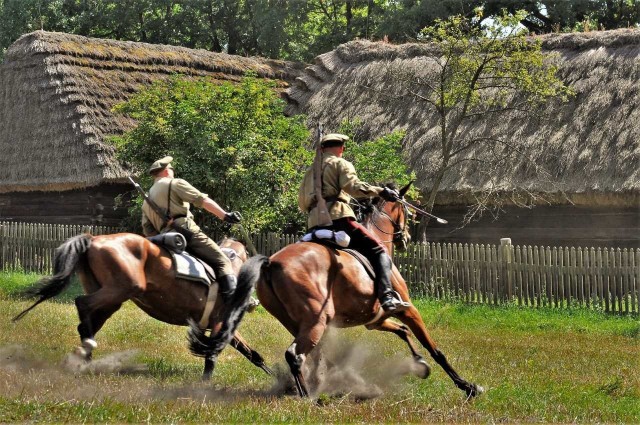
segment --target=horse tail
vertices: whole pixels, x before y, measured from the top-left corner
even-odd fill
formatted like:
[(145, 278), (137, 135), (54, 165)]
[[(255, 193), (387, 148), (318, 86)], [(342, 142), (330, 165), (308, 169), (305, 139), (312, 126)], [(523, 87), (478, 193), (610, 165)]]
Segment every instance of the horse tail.
[(69, 239), (57, 248), (54, 255), (54, 275), (42, 278), (31, 287), (21, 294), (30, 298), (40, 297), (35, 303), (12, 319), (14, 322), (19, 320), (39, 304), (44, 301), (58, 295), (66, 289), (71, 282), (71, 277), (74, 273), (78, 264), (82, 261), (91, 244), (93, 236), (89, 234), (82, 234)]
[(242, 266), (238, 276), (237, 286), (231, 299), (224, 306), (222, 327), (218, 333), (209, 337), (205, 336), (204, 332), (194, 320), (189, 319), (189, 329), (188, 333), (189, 349), (194, 355), (209, 358), (216, 357), (232, 339), (239, 324), (246, 311), (252, 291), (260, 277), (263, 266), (268, 263), (268, 257), (258, 255), (248, 259)]

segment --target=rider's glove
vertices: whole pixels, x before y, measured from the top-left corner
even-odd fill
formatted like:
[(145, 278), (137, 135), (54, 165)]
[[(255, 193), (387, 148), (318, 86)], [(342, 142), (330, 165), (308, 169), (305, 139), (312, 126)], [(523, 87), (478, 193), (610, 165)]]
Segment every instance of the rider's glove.
[(242, 218), (241, 214), (237, 211), (233, 211), (225, 214), (224, 221), (228, 223), (235, 224), (240, 223), (242, 219)]
[(396, 190), (385, 187), (379, 194), (380, 197), (386, 201), (395, 202), (401, 199), (399, 194)]

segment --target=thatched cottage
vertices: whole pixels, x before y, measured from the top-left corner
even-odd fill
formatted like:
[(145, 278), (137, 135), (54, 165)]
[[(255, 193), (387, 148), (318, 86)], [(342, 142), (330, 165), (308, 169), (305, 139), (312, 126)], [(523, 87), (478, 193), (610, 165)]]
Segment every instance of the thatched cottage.
[[(515, 244), (558, 244), (640, 247), (640, 29), (549, 35), (542, 38), (544, 52), (555, 52), (560, 77), (575, 88), (576, 96), (567, 103), (549, 102), (538, 114), (517, 117), (505, 115), (469, 124), (463, 132), (481, 134), (489, 130), (503, 137), (517, 138), (530, 155), (515, 159), (509, 166), (497, 171), (505, 190), (517, 187), (545, 196), (546, 201), (530, 209), (507, 205), (497, 220), (489, 215), (458, 230), (467, 206), (479, 190), (490, 183), (470, 160), (446, 176), (434, 212), (450, 221), (448, 226), (432, 224), (427, 233), (428, 239), (437, 241), (498, 243), (500, 237), (510, 237)], [(329, 129), (336, 128), (343, 119), (361, 119), (365, 136), (380, 135), (399, 128), (406, 131), (405, 146), (418, 176), (418, 185), (424, 191), (429, 190), (435, 171), (433, 166), (437, 152), (437, 117), (425, 104), (405, 97), (394, 97), (397, 83), (390, 69), (427, 70), (434, 65), (424, 59), (429, 46), (417, 44), (395, 45), (354, 40), (318, 57), (287, 93), (290, 113), (306, 112), (311, 123), (322, 121)], [(554, 179), (542, 178), (531, 170), (530, 158), (544, 163)], [(468, 155), (488, 155), (480, 147)]]
[[(24, 36), (10, 47), (0, 68), (0, 210), (0, 219), (57, 223), (116, 223), (125, 211), (114, 208), (114, 196), (132, 191), (105, 136), (122, 132), (134, 124), (111, 113), (111, 108), (154, 80), (166, 78), (175, 73), (196, 76), (210, 76), (221, 81), (236, 81), (248, 70), (278, 81), (289, 103), (287, 114), (308, 113), (311, 125), (322, 120), (328, 130), (335, 129), (345, 118), (360, 118), (364, 124), (364, 135), (375, 136), (399, 129), (406, 130), (405, 143), (423, 190), (428, 190), (433, 171), (435, 116), (419, 103), (376, 97), (364, 85), (382, 87), (392, 92), (395, 83), (386, 71), (391, 62), (400, 68), (425, 67), (422, 57), (428, 46), (411, 44), (398, 46), (362, 41), (350, 42), (316, 59), (316, 64), (303, 71), (298, 64), (255, 58), (247, 58), (184, 48), (88, 38), (66, 34), (38, 31)], [(530, 209), (507, 206), (497, 221), (489, 216), (457, 230), (468, 202), (488, 182), (470, 165), (448, 174), (434, 212), (450, 220), (450, 226), (432, 225), (427, 233), (430, 240), (496, 243), (500, 237), (510, 237), (517, 244), (640, 246), (640, 30), (618, 30), (614, 31), (544, 36), (543, 50), (559, 53), (560, 76), (575, 88), (577, 95), (567, 103), (550, 102), (543, 114), (522, 120), (499, 119), (470, 126), (467, 133), (490, 128), (520, 139), (531, 152), (542, 154), (557, 179), (555, 183), (531, 173), (524, 160), (501, 171), (504, 183), (546, 195), (547, 202)]]
[(93, 223), (116, 224), (126, 211), (114, 207), (114, 197), (132, 191), (126, 180), (126, 173), (114, 158), (113, 147), (105, 140), (108, 135), (121, 133), (133, 124), (111, 112), (113, 106), (128, 99), (132, 94), (156, 80), (168, 78), (172, 73), (190, 76), (208, 76), (221, 81), (238, 81), (249, 69), (262, 77), (276, 80), (282, 91), (300, 74), (301, 66), (287, 62), (237, 56), (178, 47), (98, 39), (60, 33), (39, 31), (22, 36), (10, 47), (0, 69), (0, 220), (85, 224)]

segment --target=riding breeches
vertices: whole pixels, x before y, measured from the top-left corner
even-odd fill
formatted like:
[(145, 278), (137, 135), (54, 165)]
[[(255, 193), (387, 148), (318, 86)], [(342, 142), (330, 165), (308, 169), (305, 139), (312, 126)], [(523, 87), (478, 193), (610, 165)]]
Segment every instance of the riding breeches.
[(229, 275), (234, 275), (232, 265), (229, 259), (215, 242), (208, 237), (193, 221), (187, 218), (181, 218), (176, 220), (177, 224), (193, 232), (193, 236), (187, 244), (187, 251), (201, 259), (211, 266), (214, 270), (217, 277)]

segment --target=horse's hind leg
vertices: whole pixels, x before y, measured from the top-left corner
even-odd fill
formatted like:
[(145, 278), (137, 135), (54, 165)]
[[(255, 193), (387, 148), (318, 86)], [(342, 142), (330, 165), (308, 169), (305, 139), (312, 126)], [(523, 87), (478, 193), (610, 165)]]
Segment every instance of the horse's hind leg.
[(77, 329), (81, 340), (82, 346), (78, 352), (86, 359), (90, 360), (92, 355), (92, 351), (98, 346), (94, 339), (95, 335), (101, 328), (109, 317), (118, 310), (127, 298), (122, 295), (116, 294), (103, 288), (88, 295), (80, 296), (75, 299), (76, 308), (77, 308), (80, 321)]
[(457, 372), (453, 369), (442, 352), (438, 348), (427, 332), (425, 325), (419, 313), (415, 307), (411, 306), (408, 310), (397, 314), (396, 317), (409, 327), (416, 337), (428, 351), (432, 357), (443, 369), (453, 381), (457, 387), (464, 391), (468, 397), (473, 397), (478, 395), (484, 391), (482, 387), (467, 381), (460, 377)]
[(285, 353), (285, 358), (289, 366), (295, 382), (298, 392), (301, 397), (308, 397), (310, 394), (302, 373), (303, 368), (303, 364), (307, 356), (320, 341), (326, 328), (326, 321), (321, 317), (319, 322), (313, 324), (308, 326), (302, 325), (294, 341)]
[(422, 372), (419, 376), (425, 379), (430, 375), (430, 368), (422, 355), (419, 354), (410, 336), (410, 330), (406, 325), (395, 323), (388, 319), (381, 322), (366, 326), (367, 329), (372, 330), (376, 330), (394, 333), (396, 335), (406, 342), (411, 352), (415, 362), (422, 368)]

